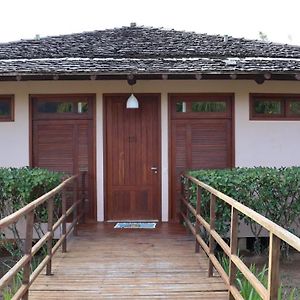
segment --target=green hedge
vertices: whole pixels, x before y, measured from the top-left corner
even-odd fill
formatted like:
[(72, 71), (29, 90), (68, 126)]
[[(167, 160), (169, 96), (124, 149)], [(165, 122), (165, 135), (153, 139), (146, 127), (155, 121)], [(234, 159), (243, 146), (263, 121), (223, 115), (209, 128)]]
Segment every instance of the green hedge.
[[(0, 218), (2, 218), (21, 208), (30, 202), (56, 187), (62, 180), (63, 174), (56, 172), (52, 172), (45, 169), (22, 167), (24, 168), (0, 168)], [(45, 207), (41, 207), (38, 211), (37, 216), (44, 220), (46, 216)]]
[[(257, 167), (255, 168), (241, 168), (217, 170), (205, 170), (191, 171), (189, 174), (242, 203), (268, 218), (284, 228), (293, 232), (292, 225), (299, 221), (300, 207), (300, 167), (276, 168)], [(222, 200), (217, 200), (217, 228), (221, 233), (225, 233), (228, 229), (228, 223), (230, 220), (230, 208)], [(208, 194), (204, 192), (203, 196), (202, 211), (205, 217), (208, 221), (209, 209)], [(192, 198), (194, 205), (196, 200), (195, 186), (191, 186), (194, 191)], [(254, 235), (258, 234), (259, 228), (255, 227), (253, 223), (251, 223), (254, 231)]]

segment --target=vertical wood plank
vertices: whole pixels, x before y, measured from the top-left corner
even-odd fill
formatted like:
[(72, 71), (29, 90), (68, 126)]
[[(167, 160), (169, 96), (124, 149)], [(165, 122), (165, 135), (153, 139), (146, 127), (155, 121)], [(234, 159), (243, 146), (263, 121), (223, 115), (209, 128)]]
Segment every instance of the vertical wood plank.
[(77, 236), (78, 234), (77, 226), (78, 220), (78, 203), (77, 205), (78, 195), (77, 180), (76, 178), (73, 182), (73, 204), (77, 204), (74, 206), (73, 215), (73, 232), (74, 236)]
[[(47, 251), (48, 255), (52, 257), (52, 252), (53, 234), (53, 216), (54, 202), (54, 198), (50, 198), (47, 203), (48, 221), (48, 227), (47, 229), (50, 234), (50, 237), (48, 241), (47, 242)], [(52, 258), (51, 258), (48, 263), (46, 267), (46, 275), (51, 275), (52, 267)]]
[[(24, 254), (30, 256), (30, 259), (23, 269), (23, 278), (22, 282), (24, 286), (25, 285), (29, 288), (30, 275), (31, 271), (31, 262), (32, 258), (31, 255), (33, 236), (33, 231), (34, 215), (34, 211), (32, 211), (27, 214), (26, 219), (26, 236), (25, 241)], [(28, 289), (23, 296), (22, 300), (28, 300)]]
[(86, 187), (85, 186), (86, 176), (87, 172), (85, 170), (83, 173), (82, 171), (81, 178), (81, 207), (82, 213), (81, 211), (82, 215), (82, 223), (84, 223), (86, 222), (85, 205), (85, 191)]
[[(196, 208), (196, 214), (200, 216), (201, 214), (201, 194), (202, 190), (201, 187), (197, 186), (197, 191)], [(199, 234), (200, 228), (200, 224), (198, 219), (196, 217), (195, 227), (196, 235)], [(196, 238), (195, 241), (195, 252), (198, 253), (199, 253), (200, 247), (198, 242)]]
[[(210, 196), (210, 228), (211, 230), (215, 230), (216, 211), (216, 196), (212, 194)], [(214, 238), (212, 236), (210, 232), (209, 234), (209, 252), (210, 254), (214, 254), (215, 242)], [(213, 275), (213, 265), (211, 261), (212, 260), (209, 260), (208, 275), (210, 277), (214, 276)]]
[(269, 300), (277, 300), (278, 298), (278, 290), (280, 283), (280, 265), (279, 267), (280, 261), (280, 240), (277, 236), (272, 233), (270, 233), (269, 255), (269, 260), (268, 281), (268, 288)]
[(64, 235), (65, 237), (63, 242), (62, 243), (62, 251), (63, 253), (67, 252), (67, 244), (66, 231), (66, 221), (67, 223), (66, 216), (66, 204), (67, 206), (66, 199), (66, 192), (64, 188), (62, 191), (62, 216), (64, 216), (64, 218), (62, 222), (62, 235)]
[[(180, 178), (181, 182), (181, 184), (180, 188), (181, 186), (180, 199), (180, 208), (182, 213), (184, 213), (185, 205), (182, 200), (183, 199), (188, 200), (186, 199), (185, 186), (185, 178), (182, 174)], [(179, 214), (179, 220), (182, 225), (184, 223), (184, 219), (180, 213)]]
[[(237, 255), (238, 251), (238, 211), (233, 207), (232, 206), (231, 213), (231, 224), (230, 245), (230, 254), (233, 255)], [(235, 285), (236, 276), (237, 272), (237, 268), (233, 262), (232, 261), (230, 256), (229, 258), (230, 261), (229, 266), (229, 281), (230, 287)], [(235, 299), (232, 293), (229, 290), (229, 299)]]

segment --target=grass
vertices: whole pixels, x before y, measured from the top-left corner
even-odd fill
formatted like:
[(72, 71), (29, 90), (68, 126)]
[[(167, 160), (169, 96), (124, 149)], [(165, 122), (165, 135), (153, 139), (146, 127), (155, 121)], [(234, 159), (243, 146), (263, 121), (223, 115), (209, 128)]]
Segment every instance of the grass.
[[(236, 286), (240, 292), (243, 298), (247, 300), (260, 300), (262, 299), (250, 283), (239, 270), (236, 276)], [(268, 280), (268, 270), (265, 265), (261, 270), (255, 264), (251, 264), (249, 268), (250, 270), (263, 285), (267, 288)], [(289, 291), (284, 291), (282, 284), (278, 290), (278, 300), (284, 300), (282, 299), (291, 300), (295, 300), (299, 299), (300, 288), (294, 288)], [(225, 255), (220, 255), (219, 260), (225, 272), (229, 275), (229, 260)]]

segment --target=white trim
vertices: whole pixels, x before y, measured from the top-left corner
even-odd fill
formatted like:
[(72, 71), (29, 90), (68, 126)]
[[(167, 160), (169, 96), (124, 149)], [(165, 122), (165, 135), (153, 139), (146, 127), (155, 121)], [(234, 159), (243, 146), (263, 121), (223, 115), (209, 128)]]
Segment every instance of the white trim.
[(103, 108), (103, 93), (99, 94), (96, 94), (96, 151), (96, 168), (97, 180), (96, 184), (97, 196), (97, 221), (100, 222), (104, 221), (104, 136), (103, 115), (104, 117)]
[(169, 183), (168, 160), (168, 105), (168, 93), (161, 93), (161, 170), (161, 209), (162, 214), (161, 217), (163, 222), (167, 222), (169, 213), (168, 214), (169, 208)]

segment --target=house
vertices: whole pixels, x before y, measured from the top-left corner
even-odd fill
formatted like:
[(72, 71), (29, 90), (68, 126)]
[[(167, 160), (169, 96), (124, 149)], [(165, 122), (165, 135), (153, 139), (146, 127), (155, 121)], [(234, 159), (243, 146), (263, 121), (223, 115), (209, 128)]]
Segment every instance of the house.
[[(86, 208), (91, 220), (149, 220), (176, 221), (178, 212), (179, 174), (185, 170), (199, 168), (229, 168), (235, 166), (285, 166), (300, 165), (300, 47), (224, 36), (217, 36), (132, 25), (128, 27), (35, 39), (0, 44), (0, 166), (35, 166), (72, 173), (88, 169), (87, 181), (89, 201)], [(125, 107), (136, 104), (134, 97), (129, 104), (128, 99), (132, 93), (138, 101), (138, 109)]]

